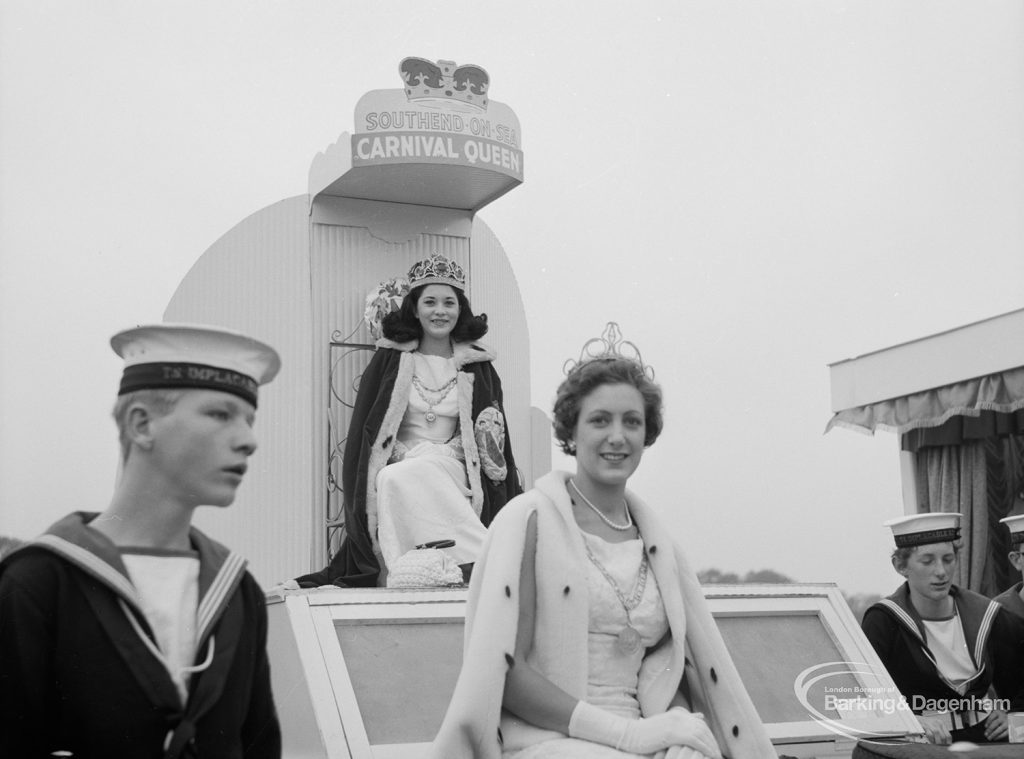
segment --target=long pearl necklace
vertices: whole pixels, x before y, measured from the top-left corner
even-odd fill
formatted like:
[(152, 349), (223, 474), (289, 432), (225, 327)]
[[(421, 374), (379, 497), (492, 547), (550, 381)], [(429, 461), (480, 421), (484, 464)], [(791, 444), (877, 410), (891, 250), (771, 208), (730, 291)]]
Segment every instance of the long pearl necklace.
[(633, 528), (633, 521), (627, 503), (623, 499), (623, 504), (626, 515), (626, 524), (619, 524), (612, 521), (585, 496), (575, 483), (571, 477), (569, 483), (576, 492), (588, 507), (593, 510), (604, 523), (611, 528), (618, 531), (625, 531)]

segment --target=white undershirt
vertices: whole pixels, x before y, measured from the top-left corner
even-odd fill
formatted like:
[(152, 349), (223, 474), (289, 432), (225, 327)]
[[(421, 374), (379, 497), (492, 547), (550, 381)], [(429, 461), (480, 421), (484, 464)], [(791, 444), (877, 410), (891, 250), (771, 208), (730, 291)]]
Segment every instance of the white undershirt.
[(922, 620), (928, 635), (928, 646), (935, 657), (938, 670), (962, 695), (965, 691), (964, 682), (974, 676), (977, 671), (969, 652), (959, 615), (955, 614), (951, 618), (943, 620)]
[(183, 702), (187, 702), (187, 693), (190, 674), (186, 669), (192, 665), (195, 657), (198, 592), (199, 559), (197, 552), (151, 552), (144, 549), (123, 548), (122, 558), (139, 597), (142, 610), (154, 633), (159, 650), (165, 658), (164, 664), (172, 678)]

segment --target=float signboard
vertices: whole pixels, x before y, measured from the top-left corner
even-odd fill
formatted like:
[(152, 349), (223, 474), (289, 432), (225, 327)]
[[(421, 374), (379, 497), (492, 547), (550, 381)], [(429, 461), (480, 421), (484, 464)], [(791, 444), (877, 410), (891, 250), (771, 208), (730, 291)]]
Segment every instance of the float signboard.
[(406, 58), (399, 65), (406, 88), (393, 90), (376, 90), (366, 93), (357, 104), (355, 111), (355, 129), (351, 137), (352, 167), (415, 163), (458, 165), (499, 172), (519, 182), (523, 181), (523, 157), (518, 120), (510, 108), (487, 97), (488, 77), (482, 68), (472, 65), (457, 66), (451, 61), (430, 62), (420, 58)]
[(338, 141), (314, 158), (308, 177), (313, 219), (324, 221), (323, 209), (338, 207), (331, 199), (344, 198), (443, 208), (474, 213), (524, 181), (524, 162), (519, 121), (508, 105), (490, 100), (488, 73), (476, 65), (407, 57), (399, 63), (402, 89), (369, 90), (356, 104), (353, 133), (343, 133)]

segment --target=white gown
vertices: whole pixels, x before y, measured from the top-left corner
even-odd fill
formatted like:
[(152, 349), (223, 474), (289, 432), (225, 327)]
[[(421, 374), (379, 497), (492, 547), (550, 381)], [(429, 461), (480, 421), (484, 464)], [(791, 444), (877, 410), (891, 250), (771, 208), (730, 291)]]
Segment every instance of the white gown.
[[(641, 716), (637, 693), (638, 676), (645, 649), (658, 643), (669, 629), (667, 617), (653, 573), (649, 572), (641, 600), (629, 616), (632, 625), (641, 635), (641, 649), (633, 654), (625, 654), (616, 647), (617, 636), (627, 623), (626, 614), (620, 601), (602, 573), (588, 560), (587, 580), (590, 604), (588, 638), (588, 684), (586, 702), (626, 718), (635, 719)], [(583, 532), (584, 538), (592, 553), (614, 579), (625, 597), (629, 597), (637, 580), (644, 545), (639, 538), (619, 543), (612, 543)], [(524, 749), (505, 752), (501, 755), (506, 759), (631, 759), (637, 755), (586, 741), (569, 738), (563, 738), (543, 742)]]
[[(397, 435), (398, 441), (392, 459), (399, 458), (381, 469), (377, 476), (378, 540), (385, 566), (392, 566), (395, 560), (418, 545), (438, 540), (453, 539), (456, 546), (444, 550), (458, 564), (475, 562), (486, 535), (486, 529), (471, 507), (471, 496), (458, 429), (458, 402), (456, 389), (453, 384), (441, 401), (431, 406), (420, 396), (415, 387), (411, 387), (409, 402)], [(414, 352), (415, 374), (427, 388), (440, 388), (457, 375), (453, 359), (427, 355)], [(439, 395), (428, 390), (425, 394), (433, 401)], [(431, 422), (427, 422), (429, 411), (437, 417)]]

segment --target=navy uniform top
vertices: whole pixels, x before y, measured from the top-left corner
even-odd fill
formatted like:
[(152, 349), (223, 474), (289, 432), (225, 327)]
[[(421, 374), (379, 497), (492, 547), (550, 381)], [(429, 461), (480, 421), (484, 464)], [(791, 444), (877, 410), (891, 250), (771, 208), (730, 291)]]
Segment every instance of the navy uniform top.
[(965, 692), (961, 694), (938, 670), (934, 654), (929, 648), (927, 632), (920, 616), (910, 601), (908, 584), (904, 583), (893, 594), (871, 606), (865, 613), (862, 624), (863, 630), (900, 691), (913, 708), (915, 700), (961, 700), (972, 697), (983, 699), (992, 685), (1000, 698), (1011, 699), (1011, 710), (1024, 709), (1024, 619), (1019, 619), (985, 596), (953, 586), (950, 591), (963, 627), (966, 642), (977, 672), (966, 684)]
[(192, 676), (184, 704), (169, 673), (140, 635), (155, 641), (117, 547), (101, 533), (86, 526), (94, 515), (75, 512), (54, 525), (47, 533), (6, 556), (0, 564), (0, 709), (6, 726), (0, 732), (0, 756), (41, 757), (69, 750), (78, 759), (123, 756), (159, 759), (195, 757), (278, 759), (281, 749), (280, 730), (270, 688), (269, 666), (266, 651), (267, 618), (263, 593), (247, 571), (243, 559), (193, 528), (189, 538), (200, 559), (196, 662), (210, 658), (210, 666)]
[(1024, 582), (1019, 582), (993, 599), (1009, 611), (1024, 619), (1024, 600), (1021, 596), (1021, 590)]

